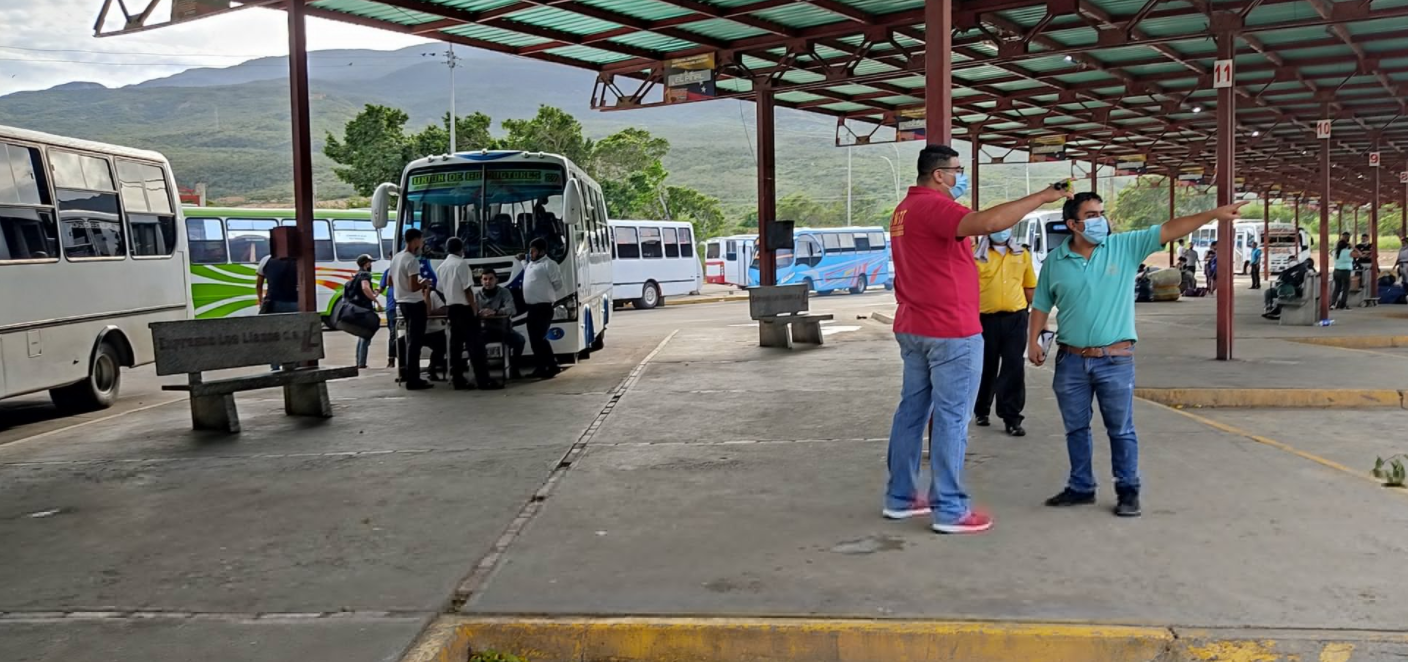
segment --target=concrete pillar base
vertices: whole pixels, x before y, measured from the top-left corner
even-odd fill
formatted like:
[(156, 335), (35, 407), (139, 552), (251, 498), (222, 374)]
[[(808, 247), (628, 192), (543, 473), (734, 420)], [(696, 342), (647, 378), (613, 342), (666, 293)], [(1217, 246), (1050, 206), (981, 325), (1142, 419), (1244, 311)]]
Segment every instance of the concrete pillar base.
[(202, 396), (192, 395), (190, 399), (193, 429), (198, 430), (216, 431), (232, 433), (239, 433), (241, 428), (233, 394), (223, 394), (221, 395), (206, 395)]
[(283, 386), (285, 403), (285, 411), (287, 415), (308, 416), (330, 418), (333, 414), (325, 381), (302, 384), (287, 384)]

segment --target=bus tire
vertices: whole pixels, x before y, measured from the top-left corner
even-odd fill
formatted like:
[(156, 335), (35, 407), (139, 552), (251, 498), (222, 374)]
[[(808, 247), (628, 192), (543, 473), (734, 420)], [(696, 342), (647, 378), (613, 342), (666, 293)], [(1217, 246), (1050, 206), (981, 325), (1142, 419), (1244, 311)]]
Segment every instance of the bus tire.
[(884, 284), (884, 289), (887, 291), (894, 291), (894, 283), (893, 278)]
[(597, 334), (591, 345), (591, 351), (602, 351), (605, 347), (605, 330)]
[(861, 274), (854, 285), (848, 290), (852, 294), (863, 294), (868, 288), (868, 276), (865, 274)]
[(653, 281), (647, 281), (644, 286), (642, 292), (642, 296), (633, 303), (634, 307), (638, 309), (647, 310), (655, 308), (663, 302), (663, 297), (657, 284)]
[(62, 410), (73, 413), (93, 411), (108, 408), (115, 402), (120, 391), (121, 381), (121, 356), (116, 346), (111, 341), (102, 341), (96, 350), (91, 361), (88, 376), (78, 382), (50, 390), (51, 401)]

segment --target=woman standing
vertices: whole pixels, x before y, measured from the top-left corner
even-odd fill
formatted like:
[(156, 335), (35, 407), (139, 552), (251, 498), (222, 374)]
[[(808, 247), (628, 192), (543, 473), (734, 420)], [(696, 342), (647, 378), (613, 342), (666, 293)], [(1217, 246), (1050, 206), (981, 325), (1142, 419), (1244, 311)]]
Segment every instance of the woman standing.
[[(371, 284), (371, 267), (374, 259), (369, 255), (364, 254), (357, 258), (358, 271), (346, 287), (345, 291), (350, 303), (365, 309), (377, 310), (379, 306), (375, 290)], [(360, 369), (367, 369), (368, 355), (372, 336), (358, 339), (356, 351), (356, 366)]]
[(1359, 252), (1351, 247), (1349, 239), (1341, 238), (1338, 242), (1334, 251), (1333, 267), (1334, 267), (1333, 275), (1334, 293), (1332, 297), (1332, 308), (1337, 309), (1348, 309), (1347, 301), (1348, 297), (1354, 260), (1359, 257)]
[(1207, 250), (1205, 266), (1205, 272), (1207, 280), (1207, 290), (1209, 294), (1213, 293), (1216, 289), (1218, 272), (1217, 245), (1217, 241), (1213, 240)]

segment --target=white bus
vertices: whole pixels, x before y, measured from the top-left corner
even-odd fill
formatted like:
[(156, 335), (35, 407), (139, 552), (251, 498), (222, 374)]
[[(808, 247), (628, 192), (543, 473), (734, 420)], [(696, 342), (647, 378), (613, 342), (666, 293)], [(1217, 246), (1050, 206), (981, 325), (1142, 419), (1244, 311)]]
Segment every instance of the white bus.
[(734, 235), (710, 239), (704, 244), (705, 258), (705, 282), (713, 284), (731, 284), (741, 288), (746, 287), (749, 281), (749, 269), (753, 260), (756, 235)]
[[(1259, 219), (1237, 221), (1234, 225), (1235, 237), (1233, 248), (1236, 273), (1243, 273), (1249, 268), (1250, 250), (1247, 242), (1256, 241), (1266, 251), (1272, 274), (1278, 273), (1290, 265), (1311, 257), (1312, 239), (1307, 230), (1295, 228), (1293, 224), (1277, 222), (1269, 224), (1270, 235), (1269, 240), (1263, 237), (1263, 221)], [(1189, 237), (1201, 259), (1205, 259), (1211, 242), (1218, 239), (1218, 229), (1216, 221), (1201, 227)]]
[(628, 302), (638, 309), (652, 309), (661, 304), (666, 297), (699, 293), (704, 281), (703, 268), (695, 249), (693, 227), (689, 222), (612, 220), (610, 224), (613, 265), (613, 298), (618, 306)]
[(55, 404), (68, 411), (107, 408), (117, 399), (121, 384), (121, 370), (154, 361), (149, 323), (189, 318), (187, 263), (175, 183), (167, 161), (161, 154), (0, 126), (0, 273), (4, 273), (4, 297), (0, 307), (0, 398), (48, 390)]
[[(196, 318), (206, 318), (253, 315), (257, 313), (255, 284), (257, 264), (270, 252), (269, 242), (272, 230), (278, 225), (295, 226), (294, 209), (185, 207), (184, 212), (191, 267), (191, 296)], [(374, 285), (389, 264), (393, 228), (384, 228), (379, 236), (368, 210), (333, 210), (315, 209), (313, 225), (318, 309), (326, 318), (335, 302), (341, 298), (342, 287), (357, 271), (356, 259), (365, 253), (373, 258)]]
[(426, 242), (421, 255), (435, 265), (444, 258), (447, 239), (458, 236), (465, 244), (465, 257), (476, 270), (490, 268), (498, 272), (520, 305), (514, 326), (526, 325), (526, 314), (521, 297), (523, 262), (517, 257), (526, 253), (531, 239), (546, 239), (548, 258), (559, 263), (564, 282), (549, 335), (555, 353), (574, 359), (603, 347), (611, 310), (612, 272), (610, 240), (605, 201), (599, 185), (569, 159), (558, 155), (533, 152), (487, 150), (428, 157), (411, 162), (404, 170), (400, 184), (381, 184), (372, 198), (372, 224), (378, 228), (390, 227), (390, 196), (399, 196), (393, 245), (399, 248), (404, 231), (413, 228), (422, 230)]

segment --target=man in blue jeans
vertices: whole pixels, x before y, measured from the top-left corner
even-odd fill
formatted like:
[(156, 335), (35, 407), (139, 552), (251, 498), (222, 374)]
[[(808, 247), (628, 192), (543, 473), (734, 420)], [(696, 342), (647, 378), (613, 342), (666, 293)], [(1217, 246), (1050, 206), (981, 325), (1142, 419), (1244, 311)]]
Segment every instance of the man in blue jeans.
[[(977, 533), (992, 527), (991, 518), (971, 509), (962, 482), (968, 423), (978, 395), (983, 359), (982, 325), (979, 319), (979, 279), (969, 238), (1009, 229), (1041, 205), (1068, 197), (1068, 191), (1052, 188), (976, 213), (954, 201), (967, 191), (968, 182), (955, 150), (943, 145), (928, 145), (918, 156), (918, 179), (891, 218), (891, 247), (895, 264), (897, 308), (893, 326), (903, 361), (902, 399), (894, 416), (888, 450), (889, 475), (882, 515), (892, 520), (933, 514), (932, 530), (942, 533)], [(926, 489), (919, 487), (924, 427), (933, 418), (931, 445), (932, 480)]]
[(1073, 234), (1046, 257), (1038, 280), (1029, 329), (1029, 359), (1039, 367), (1047, 357), (1039, 341), (1053, 307), (1058, 310), (1057, 353), (1053, 387), (1063, 419), (1071, 471), (1065, 490), (1045, 502), (1050, 507), (1095, 504), (1096, 484), (1092, 467), (1092, 397), (1097, 401), (1110, 439), (1117, 503), (1114, 514), (1125, 517), (1140, 516), (1138, 445), (1133, 419), (1135, 319), (1131, 286), (1141, 262), (1162, 247), (1212, 221), (1237, 220), (1243, 201), (1140, 230), (1112, 235), (1100, 195), (1079, 193), (1064, 204), (1063, 215)]

